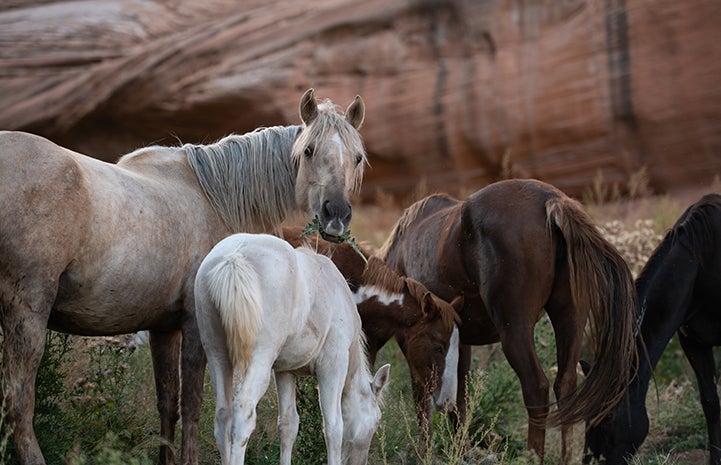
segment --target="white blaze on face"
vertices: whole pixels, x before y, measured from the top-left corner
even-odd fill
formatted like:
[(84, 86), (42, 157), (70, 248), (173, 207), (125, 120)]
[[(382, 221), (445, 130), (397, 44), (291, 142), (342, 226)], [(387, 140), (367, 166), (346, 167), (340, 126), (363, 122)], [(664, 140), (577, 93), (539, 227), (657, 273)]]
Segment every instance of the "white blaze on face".
[(331, 139), (336, 145), (337, 147), (338, 156), (340, 157), (340, 166), (343, 166), (344, 162), (344, 148), (340, 137), (338, 133), (336, 133), (338, 132), (334, 133)]
[(393, 304), (402, 305), (404, 296), (400, 293), (391, 293), (377, 286), (371, 286), (361, 285), (354, 294), (354, 298), (356, 305), (364, 302), (374, 297), (382, 304), (386, 306)]
[(454, 328), (451, 337), (448, 350), (445, 361), (445, 368), (441, 380), (440, 390), (437, 394), (435, 400), (436, 408), (443, 410), (452, 408), (456, 401), (458, 382), (458, 373), (457, 373), (459, 354), (459, 334), (457, 325), (454, 324)]

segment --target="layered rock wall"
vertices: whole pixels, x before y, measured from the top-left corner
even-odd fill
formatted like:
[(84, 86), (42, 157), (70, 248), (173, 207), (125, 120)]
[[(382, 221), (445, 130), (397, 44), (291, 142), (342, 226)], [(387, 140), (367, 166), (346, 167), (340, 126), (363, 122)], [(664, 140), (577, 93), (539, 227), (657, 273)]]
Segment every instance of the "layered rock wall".
[(537, 177), (579, 197), (602, 174), (604, 180), (623, 185), (644, 167), (656, 192), (708, 182), (721, 172), (721, 8), (712, 0), (675, 1), (619, 0), (485, 0), (364, 0), (261, 1), (255, 0), (53, 1), (45, 3), (13, 0), (0, 5), (0, 128), (36, 132), (80, 152), (111, 161), (134, 148), (154, 143), (209, 142), (231, 132), (246, 132), (258, 126), (298, 123), (297, 102), (307, 87), (345, 107), (357, 93), (366, 101), (367, 115), (362, 131), (371, 160), (363, 191), (368, 199), (378, 190), (403, 196), (415, 190), (469, 190), (508, 176)]

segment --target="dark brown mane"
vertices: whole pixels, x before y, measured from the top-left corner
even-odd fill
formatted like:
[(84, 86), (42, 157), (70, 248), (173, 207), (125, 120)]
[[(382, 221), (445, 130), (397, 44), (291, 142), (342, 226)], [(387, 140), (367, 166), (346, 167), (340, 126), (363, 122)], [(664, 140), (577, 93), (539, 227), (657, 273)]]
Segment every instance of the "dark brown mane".
[(668, 230), (650, 257), (636, 280), (636, 289), (641, 290), (652, 277), (668, 252), (676, 243), (680, 243), (691, 252), (702, 267), (706, 257), (712, 256), (712, 250), (716, 245), (710, 218), (721, 213), (721, 194), (707, 194), (694, 204), (688, 207), (675, 223), (672, 228)]
[(378, 257), (386, 261), (390, 250), (392, 250), (394, 245), (402, 238), (407, 228), (414, 222), (427, 206), (432, 206), (434, 210), (438, 208), (437, 204), (447, 205), (451, 205), (459, 201), (446, 193), (437, 193), (426, 197), (416, 202), (409, 207), (405, 209), (402, 215), (396, 223), (393, 229), (386, 240), (377, 253)]
[(690, 250), (699, 263), (703, 265), (707, 257), (712, 256), (717, 243), (715, 239), (714, 228), (712, 224), (713, 218), (718, 216), (721, 211), (721, 195), (717, 194), (708, 194), (703, 197), (686, 211), (682, 217), (674, 226), (672, 232), (674, 241), (678, 241)]
[[(402, 276), (396, 271), (390, 268), (382, 259), (377, 256), (370, 256), (365, 270), (363, 274), (363, 283), (367, 285), (374, 285), (393, 293), (403, 293), (406, 288), (411, 297), (422, 304), (426, 298), (440, 299), (432, 294), (424, 285), (414, 279)], [(443, 325), (447, 329), (451, 329), (454, 323), (460, 323), (460, 318), (453, 308), (450, 304), (440, 305), (436, 303), (435, 307), (439, 310)]]
[(392, 293), (402, 293), (405, 285), (405, 279), (399, 273), (387, 266), (383, 260), (376, 256), (369, 256), (368, 263), (363, 273), (363, 277), (362, 281), (367, 285), (374, 285), (382, 288)]

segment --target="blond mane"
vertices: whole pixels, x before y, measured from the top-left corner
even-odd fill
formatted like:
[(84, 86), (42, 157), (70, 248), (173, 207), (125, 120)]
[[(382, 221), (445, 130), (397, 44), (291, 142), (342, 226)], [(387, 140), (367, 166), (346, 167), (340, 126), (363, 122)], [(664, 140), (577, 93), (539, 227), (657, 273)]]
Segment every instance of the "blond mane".
[(290, 156), (292, 146), (302, 126), (262, 128), (244, 135), (230, 135), (211, 145), (199, 145), (187, 144), (182, 147), (186, 152), (189, 165), (196, 175), (203, 190), (214, 209), (232, 232), (261, 232), (270, 230), (283, 221), (288, 213), (295, 208), (295, 184), (298, 168), (296, 159)]

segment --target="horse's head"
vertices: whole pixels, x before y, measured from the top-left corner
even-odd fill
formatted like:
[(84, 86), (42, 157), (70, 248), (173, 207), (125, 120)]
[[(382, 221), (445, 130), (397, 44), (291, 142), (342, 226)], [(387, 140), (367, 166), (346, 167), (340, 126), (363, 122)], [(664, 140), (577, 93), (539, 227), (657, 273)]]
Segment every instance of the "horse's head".
[(304, 125), (293, 146), (292, 153), (299, 166), (295, 193), (297, 205), (305, 208), (320, 222), (322, 238), (339, 243), (339, 237), (347, 232), (351, 217), (351, 206), (348, 197), (360, 188), (367, 158), (358, 129), (364, 120), (365, 108), (362, 99), (358, 95), (343, 114), (329, 99), (317, 106), (312, 88), (303, 95), (300, 104), (300, 115)]
[(445, 410), (453, 408), (456, 398), (458, 380), (457, 375), (459, 348), (459, 337), (457, 324), (460, 320), (457, 311), (463, 306), (463, 296), (458, 296), (450, 304), (434, 295), (418, 281), (406, 277), (406, 284), (404, 305), (416, 306), (420, 308), (404, 313), (422, 315), (421, 319), (411, 326), (401, 335), (397, 335), (398, 342), (408, 363), (416, 399), (427, 400), (432, 396), (436, 409)]
[[(597, 424), (591, 425), (587, 422), (584, 451), (584, 463), (590, 463), (595, 460), (600, 464), (615, 465), (626, 464), (628, 459), (634, 455), (647, 436), (649, 429), (649, 421), (644, 401), (630, 401), (634, 391), (629, 391), (609, 415), (600, 420)], [(590, 365), (582, 360), (581, 364), (585, 374), (590, 369)], [(637, 385), (632, 382), (630, 389), (636, 389)]]
[(355, 388), (350, 390), (349, 395), (344, 394), (345, 401), (342, 405), (343, 427), (343, 441), (342, 448), (343, 464), (348, 465), (366, 465), (370, 446), (373, 437), (380, 424), (381, 416), (380, 406), (382, 401), (382, 394), (389, 380), (390, 372), (390, 364), (384, 364), (369, 383), (369, 375), (363, 376), (360, 372), (356, 374)]

